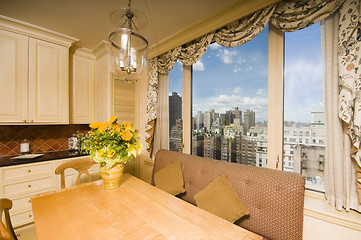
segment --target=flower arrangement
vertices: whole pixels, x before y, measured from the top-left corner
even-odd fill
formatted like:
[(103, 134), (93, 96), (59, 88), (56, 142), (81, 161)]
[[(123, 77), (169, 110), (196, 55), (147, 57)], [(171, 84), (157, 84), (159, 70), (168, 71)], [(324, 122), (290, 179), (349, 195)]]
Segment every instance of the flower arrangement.
[(121, 124), (117, 123), (117, 117), (113, 116), (108, 122), (99, 123), (101, 122), (94, 122), (89, 125), (91, 129), (84, 137), (84, 142), (82, 145), (82, 150), (89, 154), (94, 161), (101, 164), (101, 167), (112, 168), (115, 164), (120, 163), (124, 164), (131, 160), (134, 157), (141, 153), (142, 145), (139, 138), (139, 132), (133, 128), (132, 124), (128, 122), (125, 122)]

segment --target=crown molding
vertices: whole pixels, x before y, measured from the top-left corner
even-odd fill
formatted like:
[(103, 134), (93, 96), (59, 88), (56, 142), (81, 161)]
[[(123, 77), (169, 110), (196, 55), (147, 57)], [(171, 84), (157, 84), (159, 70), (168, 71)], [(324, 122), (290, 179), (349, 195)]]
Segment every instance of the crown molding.
[(92, 50), (85, 48), (79, 48), (75, 50), (74, 55), (75, 56), (77, 56), (85, 58), (92, 60), (96, 60), (96, 57)]
[(96, 58), (96, 60), (97, 60), (105, 55), (105, 54), (110, 53), (110, 43), (107, 41), (104, 40), (100, 42), (92, 51)]
[(74, 43), (79, 41), (79, 39), (59, 33), (48, 29), (44, 28), (25, 22), (0, 15), (0, 29), (6, 30), (38, 39), (58, 44), (70, 48)]
[(158, 56), (163, 53), (182, 45), (206, 34), (224, 26), (227, 24), (246, 16), (266, 7), (272, 5), (281, 1), (282, 0), (239, 0), (223, 9), (222, 9), (198, 22), (197, 22), (182, 30), (149, 47), (148, 59)]

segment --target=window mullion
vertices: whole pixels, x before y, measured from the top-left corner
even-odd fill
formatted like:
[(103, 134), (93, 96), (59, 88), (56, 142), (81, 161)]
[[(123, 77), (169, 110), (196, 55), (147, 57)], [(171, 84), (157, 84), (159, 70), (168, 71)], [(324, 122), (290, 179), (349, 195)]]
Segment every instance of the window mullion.
[(268, 137), (267, 150), (268, 168), (282, 170), (283, 156), (283, 106), (284, 96), (283, 89), (284, 91), (283, 81), (284, 59), (284, 33), (270, 23), (269, 25), (269, 42), (268, 81), (268, 124), (267, 133)]
[(183, 114), (182, 112), (183, 118), (183, 153), (186, 153), (191, 154), (191, 133), (192, 111), (192, 88), (191, 90), (192, 82), (192, 66), (188, 66), (184, 64), (183, 65), (183, 110), (182, 108)]

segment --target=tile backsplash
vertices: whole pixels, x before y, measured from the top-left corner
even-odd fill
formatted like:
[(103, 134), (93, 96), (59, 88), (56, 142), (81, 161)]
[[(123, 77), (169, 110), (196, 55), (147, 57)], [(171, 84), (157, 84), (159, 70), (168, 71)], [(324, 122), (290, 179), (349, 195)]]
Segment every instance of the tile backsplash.
[(30, 145), (30, 149), (32, 153), (39, 153), (57, 151), (63, 151), (68, 149), (68, 138), (78, 131), (84, 132), (89, 130), (89, 126), (86, 124), (73, 124), (69, 125), (48, 125), (14, 126), (0, 125), (0, 157), (5, 156), (11, 156), (20, 154), (20, 143), (24, 142), (25, 139)]

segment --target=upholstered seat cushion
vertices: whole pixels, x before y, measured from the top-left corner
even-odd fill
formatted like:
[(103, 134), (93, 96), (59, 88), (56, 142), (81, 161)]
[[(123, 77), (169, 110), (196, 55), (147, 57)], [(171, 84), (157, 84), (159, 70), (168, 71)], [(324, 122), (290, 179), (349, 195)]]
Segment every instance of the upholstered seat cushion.
[(226, 176), (222, 174), (207, 186), (201, 191), (194, 195), (197, 206), (232, 223), (244, 216), (249, 214), (249, 209), (246, 207), (244, 205), (236, 193), (231, 184), (228, 180)]
[(176, 161), (158, 171), (154, 176), (154, 178), (155, 186), (173, 195), (177, 195), (185, 192), (183, 176), (180, 161)]

